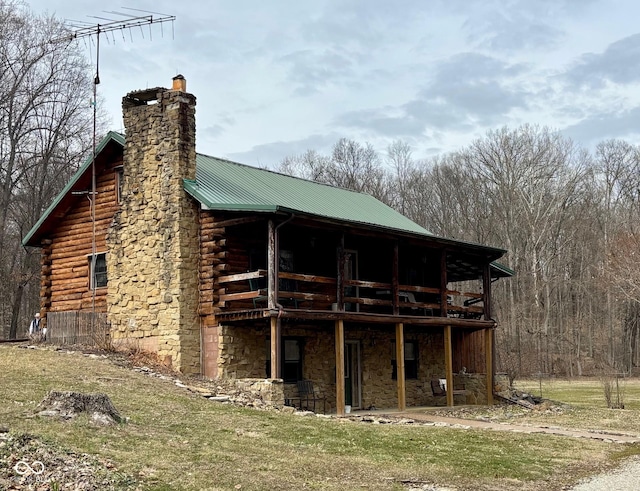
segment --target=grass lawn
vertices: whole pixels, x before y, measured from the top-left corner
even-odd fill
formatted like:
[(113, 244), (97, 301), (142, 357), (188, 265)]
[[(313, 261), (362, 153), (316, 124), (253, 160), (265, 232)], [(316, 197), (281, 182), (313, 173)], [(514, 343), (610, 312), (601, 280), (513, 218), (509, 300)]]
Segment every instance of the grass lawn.
[[(344, 419), (305, 417), (273, 411), (263, 411), (212, 402), (178, 387), (170, 381), (144, 375), (106, 359), (49, 350), (33, 350), (0, 344), (0, 426), (7, 426), (13, 434), (27, 433), (70, 450), (98, 455), (113, 462), (120, 471), (135, 478), (142, 490), (187, 490), (370, 489), (407, 489), (402, 481), (427, 482), (462, 490), (553, 490), (597, 470), (603, 464), (627, 455), (640, 453), (640, 447), (549, 435), (471, 430), (432, 426), (372, 425)], [(83, 416), (69, 422), (33, 417), (34, 409), (50, 390), (70, 390), (89, 393), (105, 392), (128, 422), (113, 427), (94, 427)], [(624, 411), (629, 419), (638, 419), (639, 408)], [(584, 386), (584, 405), (588, 408), (590, 388)], [(558, 397), (571, 391), (558, 385)], [(577, 405), (583, 396), (577, 396), (569, 402)]]
[(535, 411), (523, 413), (521, 420), (532, 423), (541, 422), (561, 425), (567, 427), (628, 432), (640, 435), (640, 379), (619, 379), (619, 388), (623, 398), (625, 409), (608, 409), (604, 395), (603, 383), (598, 378), (586, 379), (552, 379), (515, 381), (515, 387), (534, 395), (569, 404), (570, 409), (560, 414), (539, 413)]

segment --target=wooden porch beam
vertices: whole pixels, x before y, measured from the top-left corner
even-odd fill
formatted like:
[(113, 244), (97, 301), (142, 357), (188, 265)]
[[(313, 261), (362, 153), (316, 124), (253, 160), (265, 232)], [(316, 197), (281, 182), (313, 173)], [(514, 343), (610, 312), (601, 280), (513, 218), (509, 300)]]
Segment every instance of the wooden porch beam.
[(399, 315), (399, 248), (398, 241), (394, 241), (393, 247), (392, 270), (392, 283), (391, 287), (393, 311), (393, 315)]
[(440, 303), (441, 317), (448, 317), (448, 313), (447, 309), (448, 305), (447, 290), (447, 272), (446, 249), (442, 249), (441, 253), (440, 264), (440, 268), (441, 272), (440, 277)]
[(484, 309), (484, 316), (485, 320), (490, 320), (492, 315), (491, 308), (491, 277), (490, 264), (485, 264), (483, 271), (483, 282), (482, 297)]
[(268, 220), (268, 248), (267, 252), (268, 284), (268, 298), (267, 303), (269, 309), (276, 309), (277, 299), (277, 282), (278, 262), (275, 226), (273, 220)]
[(460, 318), (423, 317), (406, 315), (397, 316), (382, 314), (350, 312), (338, 312), (322, 310), (298, 309), (285, 309), (281, 311), (277, 309), (248, 309), (217, 313), (217, 318), (226, 322), (265, 317), (276, 317), (316, 321), (335, 321), (340, 320), (349, 322), (369, 324), (395, 324), (399, 322), (409, 325), (439, 328), (445, 325), (473, 330), (479, 330), (495, 327), (495, 321), (490, 321)]
[(493, 363), (493, 339), (494, 329), (485, 329), (485, 351), (486, 373), (487, 401), (487, 405), (493, 405), (493, 385), (494, 387), (493, 374), (494, 370)]
[(335, 324), (335, 343), (336, 365), (336, 412), (337, 416), (345, 416), (345, 380), (344, 345), (344, 324), (342, 320), (337, 320)]
[(259, 216), (250, 216), (246, 217), (242, 217), (231, 219), (223, 220), (214, 223), (216, 228), (233, 226), (242, 224), (251, 223), (264, 220), (264, 218)]
[[(494, 328), (485, 329), (485, 354), (486, 374), (487, 402), (488, 405), (493, 405), (494, 368)], [(491, 272), (490, 265), (488, 262), (483, 269), (483, 294), (484, 320), (491, 320), (492, 316), (491, 305)]]
[(268, 272), (265, 270), (256, 270), (249, 272), (229, 275), (221, 276), (217, 279), (218, 283), (226, 283), (242, 281), (252, 279), (256, 279), (262, 277), (267, 276)]
[(447, 384), (446, 393), (447, 406), (453, 407), (454, 403), (454, 389), (453, 372), (452, 339), (452, 330), (451, 325), (444, 326), (444, 340), (445, 362), (446, 386)]
[(405, 372), (405, 361), (404, 338), (403, 323), (396, 323), (396, 366), (397, 382), (398, 404), (398, 409), (402, 411), (406, 410), (406, 395)]
[(337, 311), (344, 311), (344, 283), (345, 261), (345, 249), (344, 245), (345, 241), (344, 232), (340, 238), (340, 242), (337, 249), (337, 267), (336, 290), (336, 295)]

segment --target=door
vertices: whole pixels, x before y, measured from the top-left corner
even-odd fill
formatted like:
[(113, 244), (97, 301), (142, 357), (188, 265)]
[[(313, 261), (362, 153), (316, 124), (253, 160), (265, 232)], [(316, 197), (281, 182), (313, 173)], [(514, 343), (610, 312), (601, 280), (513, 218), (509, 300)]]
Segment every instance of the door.
[(360, 354), (360, 342), (356, 340), (349, 340), (345, 342), (345, 404), (350, 406), (354, 409), (361, 408), (361, 377)]

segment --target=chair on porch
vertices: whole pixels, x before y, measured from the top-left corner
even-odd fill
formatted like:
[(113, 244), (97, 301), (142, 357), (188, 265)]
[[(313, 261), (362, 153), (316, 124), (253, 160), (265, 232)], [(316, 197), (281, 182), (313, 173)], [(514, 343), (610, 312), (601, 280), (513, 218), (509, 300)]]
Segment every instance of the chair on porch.
[[(447, 394), (446, 379), (431, 379), (431, 386), (432, 392), (434, 397), (446, 397)], [(467, 391), (463, 385), (461, 388), (454, 388), (453, 393), (454, 397), (457, 395), (467, 395)]]
[[(251, 291), (261, 291), (260, 284), (261, 282), (259, 278), (249, 279), (249, 284)], [(258, 303), (265, 303), (269, 300), (267, 295), (259, 295), (252, 298), (253, 302), (254, 309), (258, 307)]]
[[(292, 292), (296, 291), (297, 286), (295, 281), (281, 279), (279, 283), (279, 290)], [(261, 280), (265, 281), (262, 277), (261, 279), (250, 279), (249, 284), (251, 291), (258, 291), (266, 289), (260, 287)], [(268, 295), (259, 295), (252, 298), (254, 308), (258, 308), (258, 303), (268, 303)], [(284, 297), (279, 300), (284, 300), (291, 303), (294, 308), (298, 309), (298, 299), (291, 297)]]
[(307, 379), (297, 381), (297, 387), (300, 405), (300, 409), (305, 408), (314, 412), (316, 412), (316, 402), (323, 402), (323, 413), (326, 413), (326, 397), (320, 396), (316, 393), (312, 381)]

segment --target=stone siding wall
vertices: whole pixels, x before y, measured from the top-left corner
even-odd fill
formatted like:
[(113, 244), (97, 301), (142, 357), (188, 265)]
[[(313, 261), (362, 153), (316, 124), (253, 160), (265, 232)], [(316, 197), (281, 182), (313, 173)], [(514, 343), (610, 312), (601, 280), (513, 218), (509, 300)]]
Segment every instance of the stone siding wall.
[(198, 373), (200, 369), (200, 334), (198, 314), (199, 213), (195, 202), (187, 196), (183, 188), (183, 179), (195, 179), (195, 97), (179, 90), (154, 89), (128, 94), (123, 100), (123, 113), (127, 136), (124, 151), (124, 175), (122, 204), (107, 234), (108, 253), (107, 260), (109, 277), (107, 299), (107, 311), (112, 327), (112, 336), (115, 340), (155, 348), (160, 358), (184, 373)]
[[(359, 341), (360, 347), (362, 382), (362, 408), (392, 408), (397, 406), (397, 382), (392, 377), (393, 343), (395, 339), (395, 328), (382, 328), (370, 329), (347, 325), (345, 329), (345, 341)], [(264, 326), (241, 325), (220, 326), (218, 340), (219, 349), (217, 376), (235, 378), (266, 378), (267, 341), (271, 332), (266, 320)], [(312, 380), (316, 391), (327, 398), (328, 411), (335, 411), (335, 360), (334, 327), (332, 322), (310, 326), (299, 326), (283, 323), (282, 332), (283, 337), (299, 337), (304, 339), (303, 366), (303, 377)], [(431, 378), (444, 378), (444, 337), (441, 329), (429, 333), (421, 333), (405, 328), (406, 341), (418, 341), (418, 378), (406, 380), (407, 406), (426, 406), (442, 404), (442, 398), (433, 398), (430, 382)], [(295, 384), (284, 384), (284, 397), (297, 396)], [(473, 384), (485, 383), (483, 377), (475, 377)], [(456, 398), (456, 403), (466, 403)]]

